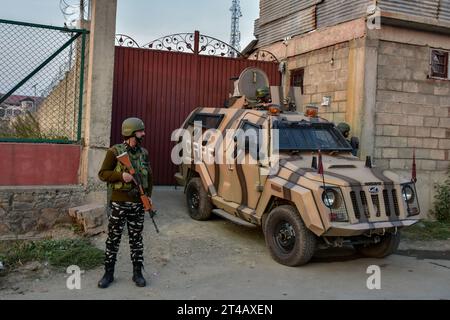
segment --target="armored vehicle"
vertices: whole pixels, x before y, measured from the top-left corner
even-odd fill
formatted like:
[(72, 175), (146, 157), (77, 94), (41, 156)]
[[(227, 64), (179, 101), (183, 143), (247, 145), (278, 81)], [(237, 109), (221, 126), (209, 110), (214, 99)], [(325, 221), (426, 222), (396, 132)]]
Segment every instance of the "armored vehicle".
[(302, 112), (260, 101), (255, 97), (248, 97), (259, 86), (268, 84), (266, 76), (259, 70), (247, 70), (241, 77), (251, 79), (252, 85), (241, 85), (240, 96), (233, 97), (229, 108), (198, 108), (191, 113), (183, 124), (183, 136), (177, 141), (185, 147), (177, 149), (182, 160), (175, 176), (178, 183), (184, 186), (189, 214), (194, 220), (208, 220), (213, 213), (247, 226), (260, 226), (265, 236), (265, 242), (274, 260), (286, 266), (299, 266), (307, 263), (318, 248), (339, 247), (347, 244), (352, 245), (360, 253), (369, 257), (383, 258), (394, 252), (399, 245), (401, 229), (419, 221), (420, 209), (414, 181), (404, 181), (395, 173), (381, 170), (373, 165), (370, 158), (363, 161), (352, 155), (352, 148), (333, 123), (319, 117), (315, 108), (307, 108)]

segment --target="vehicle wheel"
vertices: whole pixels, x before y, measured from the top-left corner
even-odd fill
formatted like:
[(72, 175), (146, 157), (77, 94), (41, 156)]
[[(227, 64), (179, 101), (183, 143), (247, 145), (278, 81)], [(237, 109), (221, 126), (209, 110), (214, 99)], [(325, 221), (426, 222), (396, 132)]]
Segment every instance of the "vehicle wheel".
[(400, 232), (394, 233), (388, 233), (383, 236), (381, 242), (374, 244), (366, 244), (354, 245), (355, 250), (366, 257), (377, 258), (383, 258), (392, 254), (396, 251), (399, 245), (400, 241)]
[(316, 248), (316, 236), (308, 229), (307, 229), (298, 212), (295, 208), (289, 205), (283, 205), (272, 210), (265, 221), (264, 230), (266, 244), (269, 249), (273, 259), (281, 264), (294, 267), (306, 264), (312, 257)]
[(196, 177), (191, 179), (188, 184), (186, 188), (186, 198), (190, 217), (195, 220), (203, 221), (207, 220), (211, 217), (212, 205), (211, 201), (207, 193), (204, 189), (202, 184), (201, 179)]

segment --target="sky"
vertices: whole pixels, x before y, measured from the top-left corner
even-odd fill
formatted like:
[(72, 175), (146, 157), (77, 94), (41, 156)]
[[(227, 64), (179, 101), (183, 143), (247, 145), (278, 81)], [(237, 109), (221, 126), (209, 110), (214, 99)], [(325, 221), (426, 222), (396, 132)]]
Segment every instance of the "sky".
[[(132, 37), (141, 45), (166, 35), (177, 33), (188, 33), (197, 30), (203, 34), (217, 38), (227, 43), (230, 43), (231, 14), (230, 9), (232, 1), (228, 0), (141, 0), (118, 0), (116, 24), (116, 33), (126, 34)], [(62, 26), (66, 20), (60, 9), (60, 0), (0, 0), (0, 19), (13, 20), (52, 25)], [(259, 16), (259, 0), (241, 0), (241, 9), (243, 16), (240, 20), (241, 40), (241, 49), (244, 49), (249, 42), (254, 39), (253, 32), (254, 20)], [(64, 0), (70, 4), (77, 4), (79, 0)]]

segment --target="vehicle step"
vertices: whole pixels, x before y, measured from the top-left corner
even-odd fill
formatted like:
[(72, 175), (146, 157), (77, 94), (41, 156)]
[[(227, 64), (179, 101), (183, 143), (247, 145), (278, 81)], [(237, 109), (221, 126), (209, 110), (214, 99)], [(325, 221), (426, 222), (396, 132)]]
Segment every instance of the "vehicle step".
[(212, 211), (213, 213), (226, 219), (229, 220), (234, 223), (247, 227), (252, 228), (256, 228), (256, 225), (250, 223), (232, 215), (221, 209), (213, 209)]

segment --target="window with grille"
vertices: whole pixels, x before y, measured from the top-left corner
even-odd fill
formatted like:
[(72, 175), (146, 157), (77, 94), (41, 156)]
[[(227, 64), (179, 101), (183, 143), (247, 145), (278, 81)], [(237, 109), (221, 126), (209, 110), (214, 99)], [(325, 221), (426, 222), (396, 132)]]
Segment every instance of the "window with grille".
[(449, 60), (449, 52), (441, 50), (437, 50), (433, 49), (431, 52), (431, 77), (433, 78), (437, 78), (448, 79), (449, 77), (449, 72), (448, 68)]
[(298, 69), (291, 71), (291, 86), (294, 87), (300, 87), (301, 89), (301, 94), (304, 94), (304, 69), (302, 68), (303, 69)]

